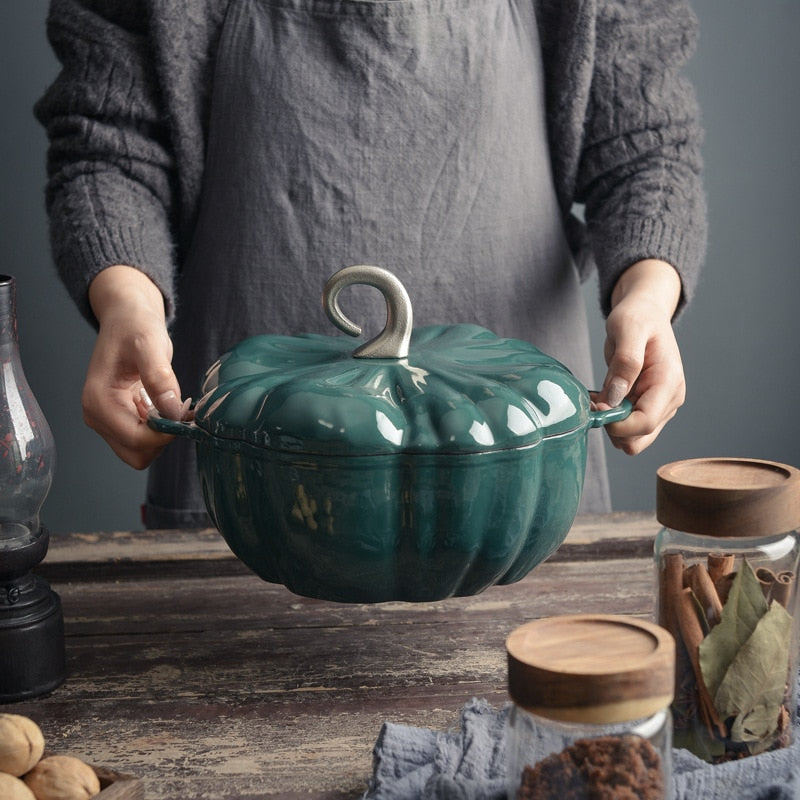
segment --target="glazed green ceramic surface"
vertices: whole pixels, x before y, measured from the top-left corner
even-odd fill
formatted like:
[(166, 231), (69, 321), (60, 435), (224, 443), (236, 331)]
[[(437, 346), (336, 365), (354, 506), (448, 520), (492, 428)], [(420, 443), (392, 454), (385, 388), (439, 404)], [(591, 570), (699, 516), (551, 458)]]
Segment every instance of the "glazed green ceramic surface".
[(529, 534), (537, 527), (537, 507), (541, 499), (541, 447), (443, 458), (439, 456), (382, 455), (358, 457), (323, 456), (313, 459), (279, 453), (268, 459), (249, 445), (221, 449), (200, 445), (202, 485), (210, 513), (236, 555), (265, 580), (282, 583), (298, 594), (342, 602), (424, 601), (477, 593), (501, 580), (512, 570), (520, 576), (556, 549), (563, 537), (560, 527), (553, 526), (531, 538)]
[(529, 446), (546, 437), (586, 427), (589, 414), (589, 394), (565, 367), (525, 342), (501, 338), (476, 325), (422, 327), (412, 332), (410, 352), (407, 359), (354, 358), (352, 340), (314, 335), (292, 337), (260, 336), (245, 340), (221, 358), (209, 371), (196, 411), (195, 423), (214, 436), (239, 440), (275, 450), (350, 455), (389, 453), (472, 453)]
[(407, 358), (354, 358), (351, 339), (319, 336), (258, 336), (240, 343), (209, 369), (192, 424), (153, 420), (153, 427), (197, 440), (199, 473), (209, 514), (236, 555), (265, 580), (282, 583), (298, 594), (343, 602), (424, 601), (477, 593), (492, 585), (519, 580), (560, 545), (574, 520), (583, 484), (588, 429), (626, 416), (630, 408), (591, 412), (588, 392), (563, 366), (524, 341), (502, 339), (475, 325), (455, 325), (414, 329)]

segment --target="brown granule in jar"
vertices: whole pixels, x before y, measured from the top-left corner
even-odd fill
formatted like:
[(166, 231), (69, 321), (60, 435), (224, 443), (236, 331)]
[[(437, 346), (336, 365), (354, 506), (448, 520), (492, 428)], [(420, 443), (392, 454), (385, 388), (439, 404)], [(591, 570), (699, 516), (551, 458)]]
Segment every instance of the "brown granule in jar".
[(578, 740), (561, 752), (547, 757), (534, 766), (525, 766), (517, 796), (519, 800), (663, 800), (666, 794), (660, 756), (650, 742), (637, 736), (627, 735), (619, 737), (610, 736)]

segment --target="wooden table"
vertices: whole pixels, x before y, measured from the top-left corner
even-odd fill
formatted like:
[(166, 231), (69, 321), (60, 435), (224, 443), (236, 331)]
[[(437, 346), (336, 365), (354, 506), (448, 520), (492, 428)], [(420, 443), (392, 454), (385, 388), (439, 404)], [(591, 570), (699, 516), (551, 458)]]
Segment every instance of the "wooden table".
[(424, 604), (343, 605), (307, 599), (258, 579), (233, 557), (216, 531), (76, 534), (52, 538), (49, 554), (38, 569), (60, 595), (64, 609), (69, 678), (51, 695), (1, 708), (33, 717), (41, 726), (51, 749), (142, 778), (146, 797), (176, 800), (243, 798), (357, 798), (366, 790), (372, 762), (372, 749), (384, 720), (444, 730), (457, 725), (459, 709), (472, 697), (484, 698), (498, 707), (506, 701), (504, 638), (515, 626), (544, 615), (590, 611), (650, 616), (653, 596), (652, 540), (659, 526), (651, 514), (617, 514), (578, 519), (561, 550), (517, 584), (492, 588), (477, 596)]

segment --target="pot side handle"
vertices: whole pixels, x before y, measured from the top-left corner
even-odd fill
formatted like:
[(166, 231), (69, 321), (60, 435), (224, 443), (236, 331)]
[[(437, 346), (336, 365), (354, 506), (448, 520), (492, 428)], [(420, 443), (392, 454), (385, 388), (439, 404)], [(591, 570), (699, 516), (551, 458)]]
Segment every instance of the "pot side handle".
[(151, 413), (147, 419), (147, 423), (150, 428), (155, 431), (175, 436), (184, 436), (199, 441), (205, 439), (208, 434), (202, 429), (196, 425), (191, 421), (182, 421), (172, 420), (161, 416), (155, 413)]
[(600, 427), (624, 420), (632, 413), (633, 406), (630, 400), (625, 398), (619, 406), (605, 410), (593, 410), (589, 412), (589, 422), (591, 428)]

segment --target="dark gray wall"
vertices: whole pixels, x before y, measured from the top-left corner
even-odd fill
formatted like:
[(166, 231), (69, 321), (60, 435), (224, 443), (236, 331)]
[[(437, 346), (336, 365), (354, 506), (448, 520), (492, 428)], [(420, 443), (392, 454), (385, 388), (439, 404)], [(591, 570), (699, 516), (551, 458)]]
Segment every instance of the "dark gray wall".
[[(777, 460), (800, 467), (800, 425), (797, 418), (800, 383), (800, 236), (798, 189), (800, 185), (800, 119), (797, 82), (800, 72), (800, 4), (793, 0), (769, 0), (757, 4), (744, 0), (695, 0), (694, 7), (701, 21), (701, 40), (691, 70), (703, 109), (706, 138), (705, 150), (707, 190), (710, 213), (710, 242), (706, 266), (695, 302), (677, 326), (688, 386), (686, 404), (651, 448), (633, 459), (614, 451), (609, 458), (616, 509), (645, 509), (654, 507), (654, 472), (660, 464), (679, 459), (702, 456), (741, 456)], [(596, 321), (598, 347), (602, 340), (602, 322)]]
[[(707, 267), (695, 302), (677, 326), (689, 385), (687, 404), (649, 451), (632, 459), (610, 450), (614, 502), (617, 509), (651, 509), (654, 501), (654, 472), (661, 463), (692, 456), (733, 455), (774, 459), (800, 466), (798, 347), (800, 340), (800, 231), (797, 190), (800, 185), (800, 129), (796, 83), (800, 70), (800, 4), (793, 0), (770, 0), (756, 5), (749, 0), (695, 0), (702, 27), (700, 48), (691, 70), (703, 105), (706, 130), (707, 187), (711, 212), (711, 235)], [(54, 485), (45, 506), (45, 520), (53, 532), (137, 529), (145, 477), (120, 463), (105, 444), (82, 424), (79, 396), (94, 333), (74, 309), (54, 273), (49, 256), (43, 200), (45, 138), (31, 115), (31, 106), (57, 70), (44, 36), (45, 0), (1, 0), (0, 5), (0, 106), (3, 110), (0, 149), (0, 270), (17, 276), (21, 351), (28, 379), (55, 433), (59, 460)], [(593, 310), (599, 358), (603, 323)], [(594, 310), (594, 287), (587, 287), (587, 301)]]
[(57, 464), (53, 486), (45, 504), (42, 521), (54, 532), (141, 529), (139, 507), (143, 494), (144, 476), (121, 463), (106, 444), (83, 424), (79, 397), (94, 335), (88, 324), (79, 316), (55, 274), (50, 256), (43, 202), (46, 140), (32, 113), (32, 105), (58, 71), (44, 34), (47, 0), (0, 0), (0, 105), (3, 122), (0, 126), (0, 271), (14, 275), (17, 281), (18, 321), (21, 354), (27, 378), (53, 430), (57, 449)]

